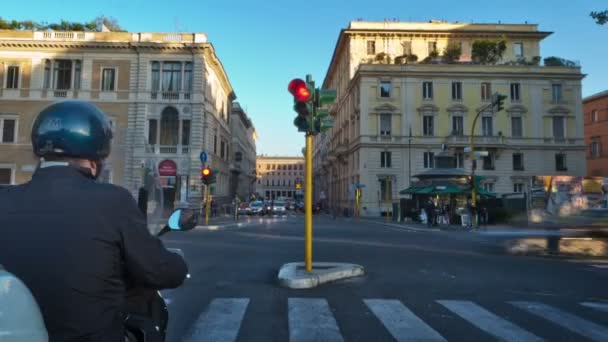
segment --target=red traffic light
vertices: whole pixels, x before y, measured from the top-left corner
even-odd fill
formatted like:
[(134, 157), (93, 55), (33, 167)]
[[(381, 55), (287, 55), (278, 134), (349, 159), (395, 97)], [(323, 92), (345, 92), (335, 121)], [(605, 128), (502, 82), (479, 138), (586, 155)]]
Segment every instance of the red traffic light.
[(203, 177), (206, 177), (211, 175), (212, 173), (211, 169), (208, 167), (206, 167), (202, 169), (201, 173)]
[(288, 91), (295, 97), (296, 101), (308, 101), (311, 97), (311, 93), (307, 86), (307, 84), (301, 79), (294, 79), (289, 83), (288, 87)]

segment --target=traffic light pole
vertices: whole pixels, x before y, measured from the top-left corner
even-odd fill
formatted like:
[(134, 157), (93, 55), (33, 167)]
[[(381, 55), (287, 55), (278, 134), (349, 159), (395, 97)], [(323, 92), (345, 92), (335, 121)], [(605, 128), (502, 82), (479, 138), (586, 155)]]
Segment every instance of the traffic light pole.
[(306, 134), (305, 173), (305, 267), (307, 272), (312, 272), (312, 185), (312, 159), (313, 137), (311, 134)]

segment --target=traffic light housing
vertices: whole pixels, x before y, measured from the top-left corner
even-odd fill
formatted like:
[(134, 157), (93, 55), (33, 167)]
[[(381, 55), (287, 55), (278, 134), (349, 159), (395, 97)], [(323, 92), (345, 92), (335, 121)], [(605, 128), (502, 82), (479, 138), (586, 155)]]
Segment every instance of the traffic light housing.
[(294, 109), (298, 115), (294, 120), (294, 124), (300, 132), (309, 132), (311, 127), (309, 122), (313, 112), (312, 103), (312, 92), (307, 83), (301, 79), (293, 79), (288, 86), (288, 90), (294, 97)]
[(208, 167), (204, 167), (201, 171), (202, 180), (203, 184), (208, 185), (215, 183), (215, 173), (211, 168), (207, 166)]
[(494, 107), (496, 107), (496, 112), (500, 112), (500, 111), (504, 110), (504, 101), (505, 101), (507, 97), (506, 95), (496, 94), (494, 103), (493, 104)]

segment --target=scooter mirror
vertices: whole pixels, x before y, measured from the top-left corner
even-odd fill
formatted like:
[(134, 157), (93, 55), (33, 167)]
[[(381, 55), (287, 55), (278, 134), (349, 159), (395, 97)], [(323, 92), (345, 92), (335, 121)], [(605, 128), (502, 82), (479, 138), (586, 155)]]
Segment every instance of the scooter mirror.
[(184, 231), (193, 229), (197, 225), (198, 218), (195, 211), (191, 209), (183, 208), (181, 209), (176, 209), (170, 216), (168, 221), (168, 225), (169, 229), (173, 230)]

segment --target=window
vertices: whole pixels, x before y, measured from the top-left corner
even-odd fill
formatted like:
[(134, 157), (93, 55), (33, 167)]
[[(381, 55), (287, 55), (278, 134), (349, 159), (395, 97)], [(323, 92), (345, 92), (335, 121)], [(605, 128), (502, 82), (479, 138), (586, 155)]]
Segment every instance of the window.
[(485, 116), (483, 117), (482, 118), (482, 135), (485, 136), (493, 136), (493, 118), (490, 116)]
[(287, 185), (286, 184), (285, 180), (283, 180), (282, 183), (283, 186)]
[(190, 120), (182, 120), (182, 140), (181, 144), (184, 146), (188, 146), (190, 142)]
[(390, 168), (392, 164), (391, 156), (391, 152), (388, 152), (385, 151), (381, 152), (381, 168)]
[(303, 164), (299, 164), (299, 169), (302, 170), (303, 170)]
[(522, 137), (523, 135), (522, 121), (522, 117), (520, 116), (512, 116), (511, 119), (511, 130), (512, 128), (511, 136), (514, 137)]
[(367, 41), (367, 54), (370, 55), (375, 55), (376, 51), (375, 41)]
[(8, 118), (0, 118), (0, 143), (16, 143), (16, 119)]
[(425, 115), (423, 118), (423, 135), (426, 136), (433, 136), (434, 134), (434, 117), (429, 115)]
[(428, 42), (428, 53), (429, 55), (434, 52), (437, 52), (437, 42)]
[(380, 135), (383, 136), (390, 136), (391, 134), (391, 125), (392, 115), (390, 114), (380, 114)]
[(160, 90), (160, 63), (156, 61), (154, 61), (153, 63), (152, 61), (151, 78), (151, 88), (153, 92), (156, 92)]
[(513, 161), (513, 170), (519, 171), (523, 171), (524, 170), (523, 155), (522, 153), (515, 153), (512, 155)]
[(103, 68), (102, 71), (102, 91), (114, 91), (115, 89), (115, 76), (116, 70), (113, 68)]
[(275, 186), (274, 178), (271, 183), (273, 187), (274, 186)]
[(512, 102), (520, 101), (520, 84), (518, 83), (511, 83), (510, 86), (510, 98)]
[(9, 66), (7, 70), (6, 84), (6, 88), (10, 88), (15, 89), (19, 88), (19, 67), (17, 66)]
[(601, 155), (601, 144), (599, 140), (599, 138), (593, 138), (593, 140), (591, 143), (590, 148), (591, 158), (599, 158)]
[(276, 170), (276, 165), (274, 164), (272, 164), (271, 168), (272, 170)]
[(0, 168), (0, 185), (11, 185), (12, 183), (12, 174), (13, 172), (11, 168)]
[(484, 183), (483, 187), (485, 191), (490, 192), (494, 192), (494, 183)]
[(54, 85), (55, 89), (62, 90), (69, 89), (71, 88), (72, 70), (72, 60), (55, 60), (54, 65)]
[(424, 155), (424, 168), (434, 168), (434, 153), (432, 152), (425, 152)]
[(162, 69), (162, 90), (165, 91), (176, 92), (180, 91), (181, 84), (182, 68), (182, 62), (163, 62)]
[[(214, 135), (213, 148), (213, 153), (217, 155), (217, 135)], [(273, 168), (274, 170), (274, 167)]]
[(192, 62), (186, 62), (184, 65), (184, 87), (183, 87), (185, 92), (190, 92), (192, 88), (193, 76), (193, 66)]
[(257, 184), (260, 185), (261, 185), (261, 180), (258, 180)]
[(553, 122), (552, 121), (553, 131), (553, 136), (556, 138), (564, 138), (565, 136), (564, 121), (564, 117), (562, 116), (556, 116), (552, 118)]
[(83, 63), (79, 60), (75, 60), (74, 63), (74, 89), (80, 89), (81, 85), (82, 64)]
[(270, 164), (266, 164), (266, 170), (270, 170)]
[(392, 200), (392, 182), (388, 179), (384, 178), (380, 178), (379, 180), (380, 184), (380, 199), (383, 201), (388, 201)]
[(523, 193), (524, 191), (524, 184), (522, 183), (514, 183), (513, 186), (513, 192), (518, 193)]
[(567, 171), (566, 160), (566, 155), (563, 153), (559, 153), (555, 155), (555, 163), (556, 171)]
[(517, 58), (523, 57), (523, 43), (519, 42), (517, 42), (513, 44), (514, 56)]
[(148, 122), (148, 144), (151, 145), (156, 145), (157, 141), (156, 138), (157, 140), (158, 121), (155, 119), (149, 119)]
[(484, 101), (490, 101), (491, 99), (491, 83), (485, 82), (483, 83), (481, 83), (481, 99)]
[(598, 122), (599, 120), (598, 111), (596, 110), (592, 110), (591, 115), (591, 121), (594, 122)]
[(160, 145), (165, 146), (174, 146), (178, 145), (179, 131), (179, 112), (174, 108), (169, 106), (164, 108), (161, 114), (160, 131)]
[(402, 42), (402, 49), (403, 55), (408, 56), (412, 54), (412, 42), (410, 41), (406, 41), (408, 42)]
[(486, 170), (494, 170), (494, 156), (490, 153), (489, 152), (488, 156), (483, 157), (483, 169)]
[(452, 82), (452, 100), (458, 100), (456, 101), (462, 100), (462, 82)]
[(455, 167), (458, 168), (464, 168), (465, 153), (459, 152), (454, 154), (455, 160)]
[(432, 82), (423, 82), (423, 99), (428, 100), (433, 98), (433, 86)]
[(222, 140), (220, 143), (220, 156), (223, 160), (225, 157), (225, 142)]
[(560, 84), (552, 84), (552, 98), (553, 102), (558, 102), (562, 101), (563, 97), (562, 89), (562, 85)]
[(288, 170), (292, 170), (292, 166), (290, 163), (288, 166)]
[(51, 61), (48, 59), (46, 59), (44, 63), (44, 67), (43, 84), (43, 88), (45, 89), (49, 89), (51, 84)]
[(380, 97), (387, 98), (389, 98), (390, 97), (392, 85), (390, 81), (381, 81), (380, 84)]
[(463, 116), (453, 116), (452, 119), (452, 135), (461, 136), (463, 135), (464, 131), (464, 129)]

